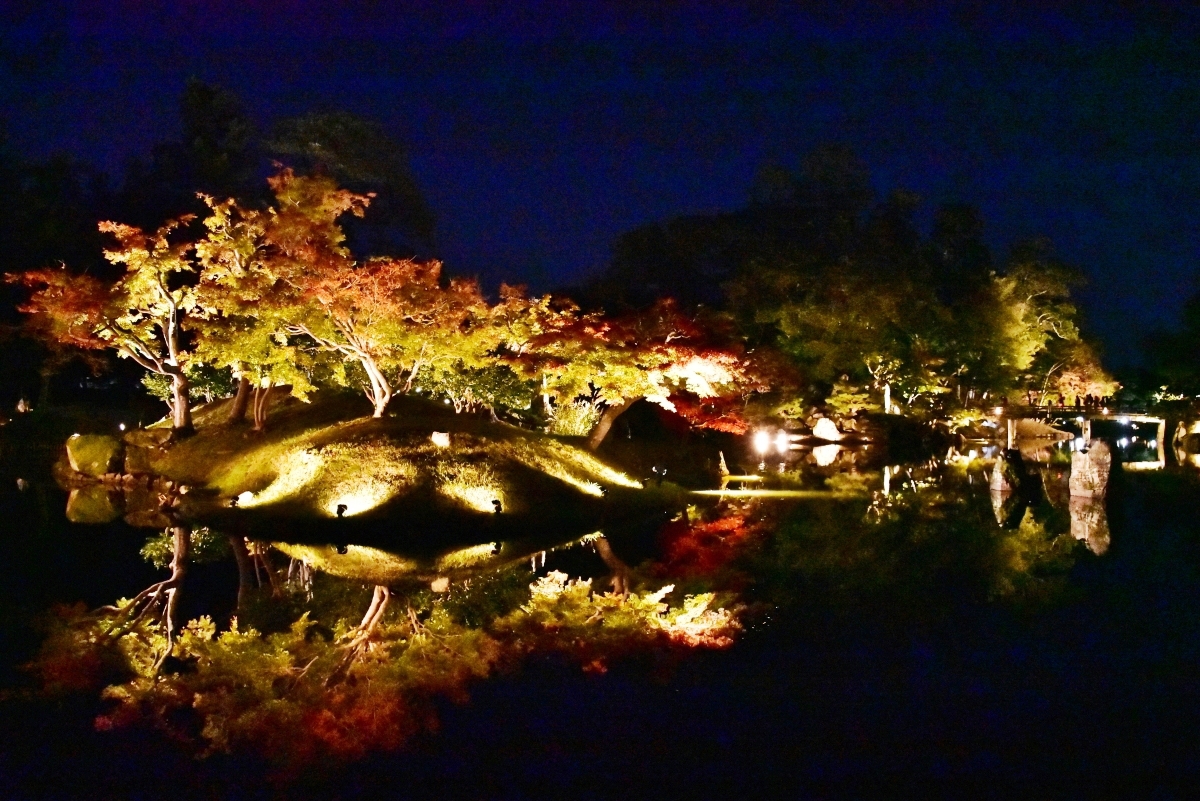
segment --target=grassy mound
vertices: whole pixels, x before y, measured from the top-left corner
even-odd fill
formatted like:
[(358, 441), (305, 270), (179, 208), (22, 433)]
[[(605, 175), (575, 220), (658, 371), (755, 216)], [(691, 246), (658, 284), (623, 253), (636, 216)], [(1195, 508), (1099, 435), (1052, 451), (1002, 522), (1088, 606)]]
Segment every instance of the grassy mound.
[(492, 541), (495, 554), (520, 541), (535, 551), (622, 520), (641, 519), (675, 503), (671, 487), (643, 489), (641, 483), (565, 439), (454, 413), (441, 405), (418, 398), (397, 398), (385, 419), (362, 418), (362, 399), (329, 394), (307, 404), (288, 399), (274, 408), (264, 435), (225, 422), (229, 400), (196, 410), (196, 434), (152, 455), (154, 471), (199, 488), (189, 499), (188, 515), (209, 524), (246, 531), (251, 536), (295, 543), (352, 543), (395, 551), (398, 543), (405, 544), (405, 556), (423, 553), (436, 563), (450, 550)]

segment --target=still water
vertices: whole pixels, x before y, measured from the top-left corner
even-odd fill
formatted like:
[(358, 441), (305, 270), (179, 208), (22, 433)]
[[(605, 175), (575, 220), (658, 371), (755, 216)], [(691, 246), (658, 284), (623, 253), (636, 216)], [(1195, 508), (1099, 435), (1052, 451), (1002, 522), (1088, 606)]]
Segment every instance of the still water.
[[(982, 448), (895, 465), (869, 450), (801, 451), (771, 464), (747, 452), (730, 456), (735, 480), (701, 486), (685, 465), (647, 457), (701, 493), (681, 495), (680, 508), (604, 530), (602, 539), (574, 530), (553, 541), (497, 542), (448, 563), (444, 553), (371, 543), (370, 547), (412, 568), (412, 580), (396, 579), (391, 610), (457, 602), (454, 592), (430, 593), (440, 569), (456, 586), (522, 588), (555, 572), (592, 578), (596, 589), (677, 587), (670, 600), (706, 592), (737, 614), (740, 627), (729, 647), (629, 648), (615, 638), (577, 644), (589, 654), (583, 665), (563, 648), (535, 652), (469, 684), (464, 697), (432, 697), (432, 722), (395, 747), (307, 764), (302, 775), (281, 776), (261, 754), (234, 751), (196, 760), (195, 749), (150, 726), (97, 727), (112, 705), (92, 693), (38, 697), (21, 665), (36, 655), (51, 605), (81, 602), (90, 609), (133, 594), (165, 576), (138, 554), (151, 532), (117, 522), (81, 525), (66, 521), (66, 494), (24, 460), (8, 458), (0, 482), (4, 559), (0, 609), (4, 687), (0, 773), (16, 797), (174, 795), (245, 797), (280, 793), (350, 796), (403, 782), (403, 796), (529, 797), (571, 790), (586, 796), (671, 789), (707, 798), (780, 791), (826, 796), (925, 794), (1187, 797), (1200, 775), (1200, 527), (1196, 515), (1197, 473), (1186, 464), (1147, 472), (1116, 467), (1104, 502), (1074, 503), (1066, 491), (1070, 445), (1026, 455), (1033, 480), (1019, 493), (998, 496), (987, 488), (991, 455)], [(240, 575), (229, 556), (191, 567), (182, 616), (227, 621), (236, 611)], [(295, 542), (269, 550), (290, 609), (343, 585), (359, 593), (346, 602), (367, 611), (371, 576), (298, 575)], [(476, 627), (508, 611), (460, 602)], [(349, 543), (307, 543), (333, 565)], [(1143, 457), (1118, 445), (1125, 459)]]

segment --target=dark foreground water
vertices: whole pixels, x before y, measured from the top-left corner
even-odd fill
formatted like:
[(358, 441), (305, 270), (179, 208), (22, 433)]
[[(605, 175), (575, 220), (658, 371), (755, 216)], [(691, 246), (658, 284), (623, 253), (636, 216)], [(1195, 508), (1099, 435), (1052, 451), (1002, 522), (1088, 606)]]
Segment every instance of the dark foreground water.
[[(1106, 506), (1108, 534), (1084, 543), (1071, 535), (1072, 516), (1053, 468), (1044, 472), (1045, 489), (995, 508), (979, 468), (931, 464), (895, 478), (883, 497), (877, 471), (850, 472), (869, 493), (858, 497), (753, 502), (726, 500), (724, 514), (743, 513), (766, 523), (738, 546), (690, 552), (678, 580), (698, 591), (712, 584), (739, 593), (747, 628), (732, 647), (668, 660), (649, 653), (614, 662), (606, 674), (586, 673), (559, 657), (541, 657), (472, 685), (468, 704), (441, 703), (437, 730), (419, 734), (405, 749), (355, 762), (318, 761), (288, 783), (270, 782), (261, 760), (247, 754), (197, 759), (151, 728), (96, 732), (93, 722), (104, 703), (83, 694), (47, 701), (16, 693), (0, 704), (0, 795), (6, 798), (337, 797), (537, 798), (542, 797), (860, 797), (937, 796), (1069, 798), (1189, 798), (1200, 789), (1200, 540), (1196, 474), (1184, 468), (1115, 475)], [(18, 491), (14, 474), (0, 481), (2, 683), (11, 689), (27, 681), (15, 666), (37, 651), (36, 616), (53, 602), (82, 601), (92, 607), (132, 593), (163, 575), (136, 556), (147, 534), (118, 524), (80, 528), (63, 522), (61, 493), (42, 475)], [(227, 611), (237, 583), (232, 569), (223, 564), (197, 567), (191, 604)], [(663, 542), (613, 535), (614, 549), (635, 564)], [(586, 569), (588, 557), (567, 553), (542, 566)], [(833, 468), (808, 479), (824, 484)]]

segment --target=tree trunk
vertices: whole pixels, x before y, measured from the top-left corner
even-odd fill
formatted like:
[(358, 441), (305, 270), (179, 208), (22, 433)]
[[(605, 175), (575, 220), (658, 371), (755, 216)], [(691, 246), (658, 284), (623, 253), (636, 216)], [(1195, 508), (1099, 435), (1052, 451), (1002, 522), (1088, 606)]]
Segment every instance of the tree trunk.
[(173, 395), (172, 411), (173, 421), (173, 428), (180, 431), (191, 431), (193, 427), (189, 396), (189, 383), (181, 368), (174, 368), (179, 371), (171, 374)]
[(265, 424), (270, 396), (273, 389), (273, 385), (268, 383), (266, 387), (257, 387), (254, 394), (253, 419), (254, 419), (253, 430), (260, 433), (265, 431)]
[(186, 572), (190, 548), (190, 528), (183, 525), (176, 525), (172, 527), (173, 551), (173, 558), (171, 564), (171, 578), (172, 586), (166, 590), (167, 595), (166, 610), (164, 616), (167, 631), (168, 645), (168, 655), (178, 629), (177, 611), (179, 594)]
[(251, 559), (245, 543), (245, 538), (239, 534), (229, 534), (228, 539), (237, 565), (239, 580), (237, 599), (237, 611), (241, 611), (244, 607), (247, 593), (254, 587), (254, 577)]
[(635, 398), (612, 403), (607, 405), (595, 427), (588, 438), (587, 445), (588, 449), (593, 451), (597, 450), (607, 436), (613, 424), (621, 414), (628, 410), (630, 406), (641, 398)]
[(38, 405), (42, 407), (48, 406), (50, 401), (51, 382), (54, 372), (43, 369), (39, 371), (40, 387), (39, 385)]
[(249, 403), (251, 392), (251, 385), (249, 379), (243, 375), (239, 377), (237, 390), (227, 419), (228, 424), (234, 424), (241, 423), (244, 419)]
[(378, 418), (382, 417), (391, 398), (392, 392), (390, 385), (387, 380), (373, 360), (369, 358), (363, 358), (362, 364), (367, 373), (371, 383), (369, 396), (374, 406), (373, 417)]

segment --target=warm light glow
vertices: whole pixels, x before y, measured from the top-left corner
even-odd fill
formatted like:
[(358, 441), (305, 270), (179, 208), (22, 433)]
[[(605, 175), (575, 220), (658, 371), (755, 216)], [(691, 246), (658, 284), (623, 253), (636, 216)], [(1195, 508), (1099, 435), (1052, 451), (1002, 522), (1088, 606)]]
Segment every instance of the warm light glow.
[(755, 433), (753, 439), (754, 450), (760, 454), (765, 454), (770, 450), (771, 444), (771, 438), (769, 432), (762, 430)]
[(273, 547), (288, 556), (303, 562), (311, 567), (335, 576), (360, 581), (367, 581), (378, 584), (385, 584), (396, 581), (417, 571), (417, 563), (382, 550), (369, 547), (350, 544), (345, 546), (346, 554), (339, 554), (335, 545), (311, 545), (274, 542)]
[(835, 444), (829, 444), (820, 446), (814, 447), (812, 452), (815, 460), (818, 466), (823, 467), (829, 466), (835, 461), (842, 446)]
[(1117, 442), (1118, 446), (1125, 447), (1129, 444), (1129, 440), (1126, 438), (1120, 438)]
[(268, 486), (258, 493), (243, 492), (238, 496), (239, 506), (247, 508), (261, 506), (282, 500), (295, 494), (309, 484), (315, 477), (322, 463), (321, 457), (304, 450), (299, 450), (288, 454), (280, 460), (276, 478)]
[[(1118, 422), (1122, 425), (1128, 425), (1130, 421), (1127, 416), (1118, 416)], [(1104, 411), (1107, 413), (1107, 410)]]
[(431, 442), (437, 447), (442, 448), (446, 448), (450, 446), (450, 436), (448, 432), (433, 432), (431, 435)]
[(781, 430), (776, 436), (774, 441), (776, 449), (782, 454), (786, 454), (790, 448), (790, 439), (786, 432)]
[(1000, 416), (1004, 414), (1004, 407), (1000, 406), (996, 406), (993, 410), (994, 415)]
[(394, 492), (393, 488), (383, 482), (367, 479), (361, 486), (350, 492), (345, 492), (329, 499), (322, 505), (323, 511), (330, 516), (337, 517), (337, 511), (339, 506), (345, 505), (343, 516), (351, 516), (365, 512), (375, 508), (385, 502)]
[(1083, 438), (1075, 438), (1074, 445), (1076, 450), (1082, 450), (1085, 446), (1085, 442)]
[(436, 566), (438, 570), (449, 570), (473, 567), (491, 560), (499, 551), (498, 543), (490, 542), (477, 545), (465, 547), (451, 552), (438, 559)]
[(124, 423), (120, 423), (118, 427), (120, 431), (124, 431), (126, 430), (126, 426)]

